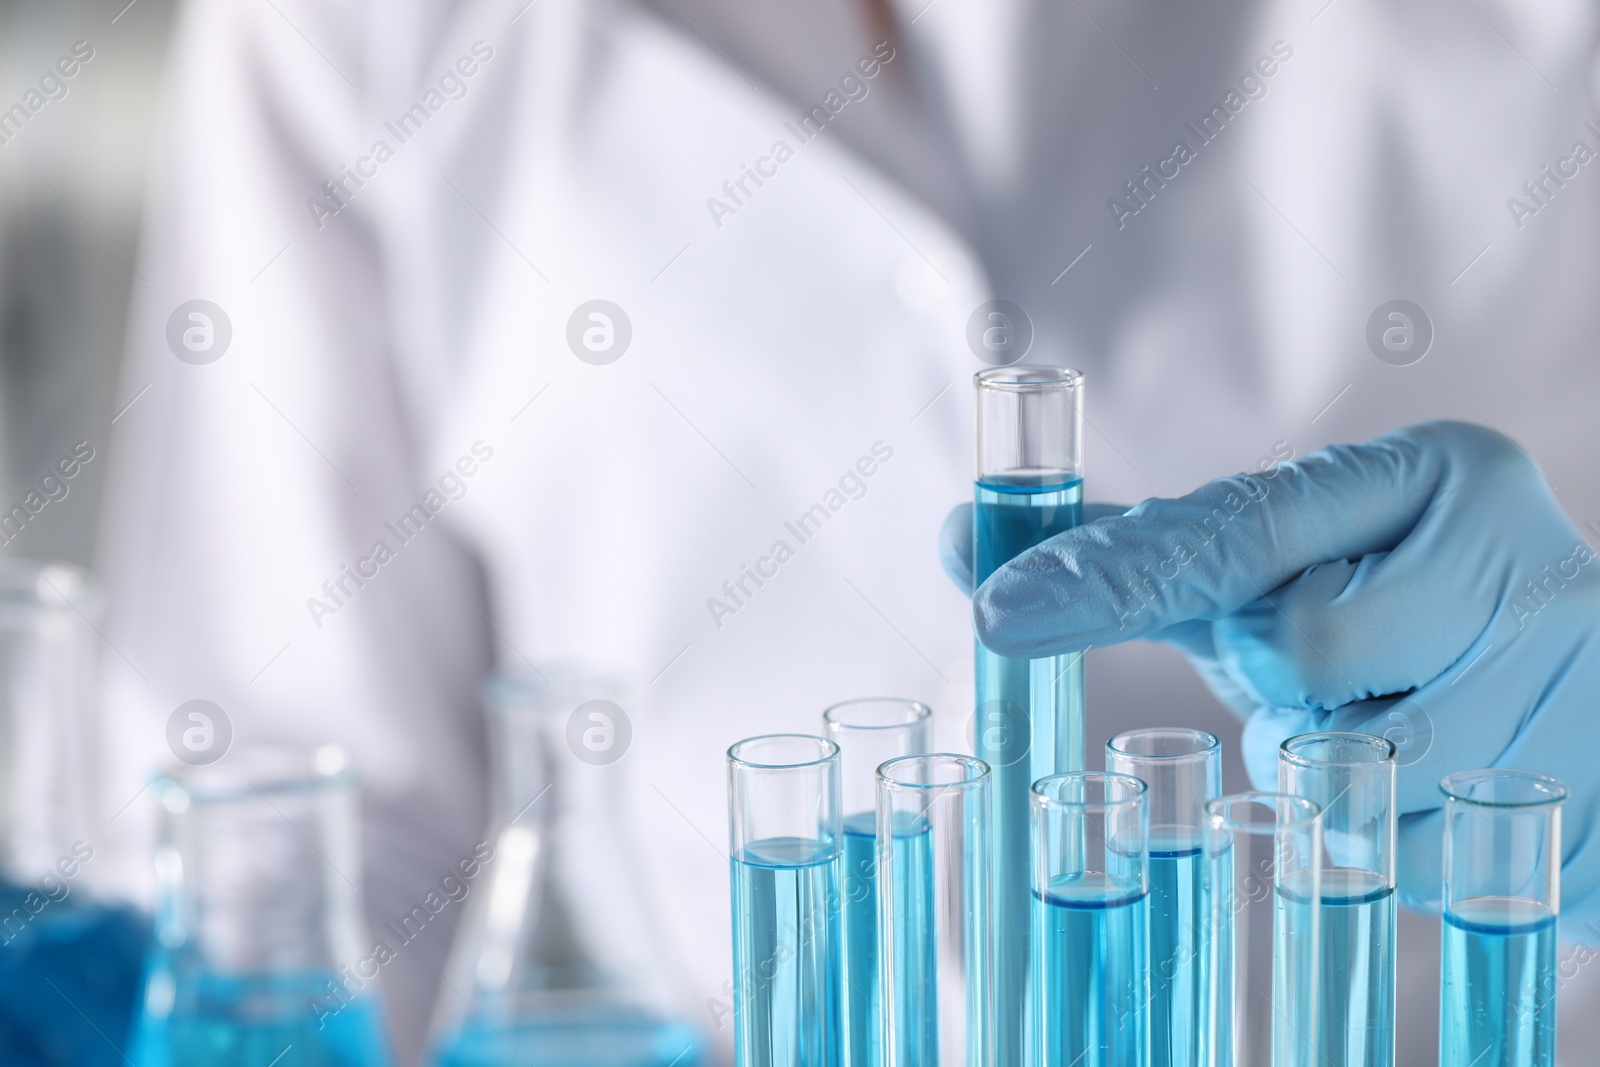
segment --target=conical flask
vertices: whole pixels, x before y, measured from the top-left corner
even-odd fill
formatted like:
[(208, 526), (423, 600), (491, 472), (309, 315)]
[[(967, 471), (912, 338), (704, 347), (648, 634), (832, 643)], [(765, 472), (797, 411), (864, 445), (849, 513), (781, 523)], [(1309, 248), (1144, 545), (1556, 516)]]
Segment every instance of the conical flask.
[(131, 798), (107, 797), (100, 792), (99, 729), (95, 663), (101, 640), (95, 628), (101, 597), (86, 572), (70, 565), (13, 559), (0, 562), (0, 1063), (10, 1067), (111, 1067), (123, 1064), (148, 934), (148, 920), (120, 895), (110, 838), (110, 819)]
[(705, 1046), (673, 992), (681, 989), (661, 949), (623, 817), (631, 728), (622, 704), (626, 697), (621, 679), (576, 666), (544, 666), (536, 673), (494, 676), (483, 687), (494, 771), (491, 797), (492, 857), (471, 896), (455, 943), (434, 1026), (435, 1067), (700, 1067)]

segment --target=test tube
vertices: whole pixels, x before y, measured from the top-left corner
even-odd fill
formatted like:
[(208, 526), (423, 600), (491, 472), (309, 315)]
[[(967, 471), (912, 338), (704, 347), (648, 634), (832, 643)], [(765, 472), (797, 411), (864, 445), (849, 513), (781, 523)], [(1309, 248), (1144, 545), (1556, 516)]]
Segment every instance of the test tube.
[(838, 745), (821, 737), (777, 733), (736, 742), (727, 752), (733, 913), (735, 1057), (737, 1067), (834, 1067), (842, 1058), (839, 875), (842, 836)]
[(1214, 799), (1206, 804), (1202, 893), (1207, 919), (1201, 948), (1204, 998), (1199, 1061), (1205, 1067), (1328, 1067), (1341, 1062), (1316, 1058), (1319, 963), (1321, 821), (1319, 805), (1304, 798), (1265, 792), (1247, 792)]
[(930, 751), (930, 708), (914, 700), (893, 698), (863, 698), (832, 705), (823, 714), (825, 736), (839, 747), (842, 810), (844, 903), (842, 908), (844, 979), (843, 1001), (844, 1067), (880, 1067), (880, 1041), (877, 862), (877, 768), (895, 757)]
[(1031, 1004), (1025, 1026), (1029, 1054), (1025, 1062), (1036, 1067), (1147, 1067), (1149, 1035), (1147, 1004), (1147, 786), (1135, 777), (1105, 772), (1074, 772), (1043, 778), (1031, 790), (1034, 849), (1030, 967)]
[[(1081, 653), (1035, 659), (998, 656), (977, 643), (973, 752), (992, 767), (994, 822), (990, 836), (997, 930), (997, 1056), (1002, 1064), (1020, 1063), (1026, 998), (1029, 892), (1029, 789), (1035, 781), (1052, 774), (1083, 769), (1084, 688)], [(1082, 374), (1066, 368), (1020, 365), (986, 370), (976, 375), (976, 467), (973, 578), (979, 585), (1016, 554), (1082, 522)]]
[(968, 755), (910, 755), (886, 762), (878, 771), (878, 862), (881, 875), (882, 967), (882, 1067), (993, 1067), (991, 881), (985, 842), (988, 833), (991, 771), (985, 763)]
[(1199, 1026), (1203, 1011), (1199, 947), (1205, 920), (1201, 897), (1204, 806), (1221, 793), (1220, 745), (1215, 735), (1196, 729), (1159, 727), (1127, 731), (1112, 738), (1106, 745), (1106, 770), (1133, 776), (1147, 783), (1149, 820), (1149, 922), (1151, 1067), (1191, 1067), (1198, 1062)]
[(1560, 815), (1568, 792), (1558, 780), (1533, 772), (1495, 769), (1466, 771), (1448, 776), (1441, 783), (1445, 804), (1440, 1067), (1553, 1067), (1556, 1052), (1556, 980), (1560, 866), (1562, 855)]
[(1322, 810), (1322, 847), (1318, 1054), (1325, 1062), (1356, 1067), (1389, 1067), (1394, 1057), (1395, 913), (1394, 909), (1396, 813), (1395, 809), (1396, 749), (1388, 739), (1363, 733), (1331, 732), (1296, 736), (1280, 745), (1279, 791), (1313, 800)]

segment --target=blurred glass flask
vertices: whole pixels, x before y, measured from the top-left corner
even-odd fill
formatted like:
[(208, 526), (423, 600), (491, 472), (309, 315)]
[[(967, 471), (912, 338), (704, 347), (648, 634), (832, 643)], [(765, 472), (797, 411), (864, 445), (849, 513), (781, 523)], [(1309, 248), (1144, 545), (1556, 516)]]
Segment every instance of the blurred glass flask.
[(158, 893), (156, 934), (131, 1061), (132, 1067), (209, 1067), (226, 1064), (284, 1067), (389, 1067), (377, 984), (379, 968), (388, 961), (366, 935), (360, 913), (356, 783), (339, 748), (326, 747), (309, 754), (277, 749), (236, 749), (212, 766), (188, 768), (157, 779), (153, 789), (163, 809), (162, 839), (155, 858)]
[(98, 592), (85, 572), (65, 564), (9, 560), (0, 562), (0, 1063), (12, 1067), (109, 1067), (123, 1062), (148, 935), (148, 920), (108, 888), (115, 883), (105, 798), (100, 795), (96, 617), (101, 606)]
[(470, 897), (452, 953), (434, 1025), (436, 1067), (700, 1067), (705, 1047), (674, 992), (682, 989), (657, 943), (658, 930), (621, 816), (626, 771), (620, 761), (631, 741), (631, 724), (617, 701), (624, 698), (624, 683), (614, 677), (577, 666), (541, 665), (539, 675), (496, 675), (483, 689), (493, 762), (491, 809), (495, 854), (484, 881)]

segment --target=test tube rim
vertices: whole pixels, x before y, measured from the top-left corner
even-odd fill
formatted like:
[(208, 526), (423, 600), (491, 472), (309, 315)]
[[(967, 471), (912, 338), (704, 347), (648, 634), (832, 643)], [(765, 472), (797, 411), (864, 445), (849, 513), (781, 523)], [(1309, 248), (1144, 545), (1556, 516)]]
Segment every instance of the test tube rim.
[[(1102, 812), (1147, 802), (1149, 790), (1148, 784), (1136, 776), (1118, 772), (1102, 771), (1072, 771), (1054, 774), (1040, 778), (1030, 787), (1030, 797), (1033, 803), (1042, 807), (1052, 805), (1082, 811)], [(1064, 784), (1069, 781), (1087, 782), (1092, 781), (1110, 782), (1115, 781), (1131, 783), (1137, 788), (1127, 795), (1113, 800), (1079, 801), (1062, 799), (1049, 793), (1048, 787)]]
[[(1051, 365), (1018, 363), (1001, 367), (990, 368), (974, 373), (974, 383), (977, 388), (1012, 393), (1037, 392), (1056, 389), (1067, 391), (1080, 387), (1084, 380), (1083, 372), (1067, 367), (1056, 367)], [(1026, 381), (1007, 378), (1019, 374), (1034, 374), (1042, 376), (1037, 380)]]
[[(312, 796), (358, 787), (360, 779), (341, 747), (327, 744), (310, 750), (284, 745), (267, 745), (251, 750), (254, 757), (282, 758), (283, 764), (298, 763), (302, 768), (298, 772), (260, 776), (248, 775), (211, 782), (201, 780), (218, 773), (215, 764), (168, 768), (150, 778), (152, 792), (167, 810), (177, 813), (196, 807), (210, 808), (277, 797)], [(236, 758), (226, 770), (233, 770), (240, 761)]]
[[(1263, 836), (1311, 826), (1317, 823), (1323, 812), (1322, 806), (1307, 798), (1279, 792), (1252, 790), (1229, 794), (1210, 799), (1204, 805), (1203, 812), (1207, 827), (1210, 831), (1231, 834), (1240, 833)], [(1287, 823), (1276, 817), (1271, 822), (1249, 823), (1237, 821), (1221, 813), (1226, 808), (1231, 808), (1236, 802), (1246, 802), (1265, 806), (1270, 803), (1276, 812), (1280, 803), (1299, 810), (1303, 816)]]
[[(1541, 773), (1512, 768), (1484, 768), (1454, 772), (1440, 779), (1439, 790), (1447, 799), (1481, 808), (1490, 808), (1500, 810), (1528, 810), (1558, 806), (1570, 799), (1570, 791), (1559, 779)], [(1550, 787), (1551, 794), (1538, 799), (1518, 801), (1498, 801), (1478, 799), (1464, 794), (1459, 788), (1469, 778), (1472, 786), (1489, 781), (1518, 781), (1530, 785)]]
[[(861, 697), (837, 702), (827, 707), (821, 716), (828, 726), (841, 730), (867, 732), (881, 730), (905, 729), (928, 721), (932, 713), (931, 707), (921, 701), (902, 697)], [(889, 704), (898, 705), (912, 712), (911, 716), (898, 721), (866, 724), (842, 721), (834, 716), (835, 711), (865, 704)]]
[[(1220, 740), (1209, 731), (1186, 727), (1145, 727), (1121, 732), (1106, 742), (1107, 752), (1130, 760), (1148, 762), (1164, 762), (1195, 761), (1206, 757), (1220, 750)], [(1151, 754), (1132, 752), (1118, 745), (1122, 739), (1135, 735), (1147, 735), (1156, 733), (1179, 734), (1207, 740), (1206, 745), (1183, 753)]]
[[(726, 758), (730, 766), (755, 770), (789, 770), (820, 766), (838, 759), (840, 750), (836, 742), (820, 736), (795, 732), (791, 733), (780, 732), (753, 736), (736, 742), (727, 749)], [(762, 763), (748, 760), (736, 755), (736, 751), (749, 743), (789, 740), (815, 742), (823, 746), (818, 757), (800, 762)]]
[[(1392, 741), (1379, 735), (1350, 731), (1314, 731), (1289, 737), (1279, 745), (1279, 759), (1299, 767), (1380, 767), (1395, 762), (1398, 750)], [(1304, 755), (1291, 749), (1292, 744), (1313, 741), (1319, 742), (1337, 741), (1358, 744), (1370, 750), (1382, 751), (1384, 755), (1377, 759), (1357, 761), (1343, 760), (1323, 760)]]
[[(930, 789), (961, 790), (972, 788), (987, 780), (993, 772), (987, 761), (966, 754), (941, 752), (937, 753), (914, 753), (892, 758), (879, 765), (875, 772), (878, 783), (893, 789), (918, 790)], [(911, 782), (892, 777), (884, 772), (889, 768), (908, 761), (939, 762), (958, 765), (969, 770), (976, 768), (976, 772), (958, 781), (950, 782)]]

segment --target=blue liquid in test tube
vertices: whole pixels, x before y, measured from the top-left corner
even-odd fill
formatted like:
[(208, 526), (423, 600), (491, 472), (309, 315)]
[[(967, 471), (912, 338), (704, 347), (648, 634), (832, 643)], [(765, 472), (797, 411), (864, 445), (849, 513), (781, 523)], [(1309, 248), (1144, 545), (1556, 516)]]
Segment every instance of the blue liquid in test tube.
[(1147, 786), (1137, 778), (1117, 773), (1074, 772), (1042, 778), (1030, 792), (1035, 856), (1031, 910), (1029, 1046), (1024, 1061), (1034, 1067), (1147, 1067), (1150, 1058), (1148, 923), (1149, 910)]
[(841, 924), (842, 821), (840, 815), (839, 746), (823, 738), (795, 733), (750, 738), (728, 749), (728, 771), (734, 971), (734, 1038), (736, 1067), (840, 1067), (843, 1062)]
[(1203, 730), (1172, 727), (1156, 727), (1127, 731), (1112, 738), (1106, 745), (1106, 770), (1134, 776), (1146, 783), (1149, 818), (1149, 923), (1151, 1067), (1192, 1067), (1199, 1063), (1201, 1022), (1205, 1008), (1202, 978), (1202, 934), (1207, 919), (1202, 896), (1204, 861), (1202, 845), (1204, 806), (1221, 792), (1220, 744), (1215, 736)]
[(1446, 799), (1445, 811), (1440, 1052), (1440, 1067), (1554, 1067), (1556, 1060), (1557, 951), (1561, 841), (1560, 809), (1569, 795), (1561, 782), (1544, 775), (1507, 768), (1452, 773), (1439, 784)]
[[(990, 837), (994, 877), (996, 1057), (1001, 1064), (1021, 1063), (1026, 1013), (1026, 956), (1031, 888), (1028, 807), (1029, 788), (1042, 777), (1083, 768), (1084, 685), (1081, 653), (1033, 659), (998, 656), (979, 643), (975, 647), (974, 753), (993, 768), (993, 825)], [(1082, 522), (1081, 409), (1084, 377), (1074, 370), (1016, 365), (982, 372), (975, 377), (977, 419), (974, 524), (974, 580), (979, 585), (1014, 556)]]
[(1050, 993), (1044, 1016), (1038, 1021), (1043, 1067), (1143, 1067), (1146, 1009), (1145, 955), (1148, 894), (1095, 877), (1055, 883), (1033, 896), (1034, 925), (1043, 955), (1041, 979)]
[(843, 962), (844, 968), (843, 1013), (844, 1067), (882, 1067), (879, 957), (879, 916), (876, 771), (885, 761), (928, 751), (931, 742), (931, 709), (915, 700), (895, 698), (860, 698), (833, 705), (823, 713), (824, 735), (839, 747), (840, 796), (843, 813)]
[(939, 1063), (938, 1025), (940, 1017), (940, 1003), (937, 985), (933, 856), (930, 825), (924, 819), (897, 817), (890, 843), (893, 851), (894, 899), (902, 905), (893, 934), (895, 959), (918, 961), (916, 966), (903, 966), (893, 972), (890, 1017), (901, 1030), (899, 1037), (909, 1063)]
[[(1324, 861), (1321, 873), (1320, 942), (1317, 1018), (1317, 1053), (1321, 1060), (1344, 1067), (1390, 1067), (1394, 1061), (1395, 990), (1395, 842), (1397, 826), (1394, 802), (1396, 767), (1394, 744), (1379, 736), (1330, 731), (1291, 738), (1280, 745), (1279, 790), (1308, 799), (1322, 807)], [(1290, 913), (1302, 904), (1285, 882), (1278, 891)]]

